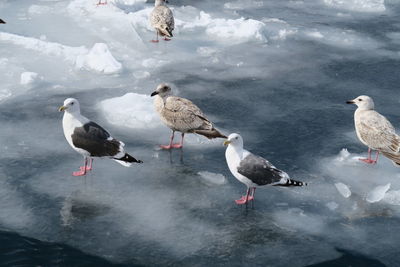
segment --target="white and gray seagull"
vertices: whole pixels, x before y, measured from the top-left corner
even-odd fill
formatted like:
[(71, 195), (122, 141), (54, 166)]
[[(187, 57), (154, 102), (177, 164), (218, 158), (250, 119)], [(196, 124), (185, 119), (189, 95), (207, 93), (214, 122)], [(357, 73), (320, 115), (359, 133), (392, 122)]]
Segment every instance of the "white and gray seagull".
[(80, 113), (80, 105), (77, 99), (71, 98), (67, 98), (59, 109), (60, 112), (64, 111), (63, 122), (62, 120), (64, 135), (70, 146), (84, 157), (84, 164), (79, 171), (73, 172), (73, 176), (81, 176), (86, 174), (86, 172), (92, 170), (93, 157), (107, 157), (112, 159), (124, 166), (129, 167), (133, 163), (142, 163), (142, 161), (136, 159), (124, 151), (124, 143), (121, 142), (115, 139), (104, 129), (96, 123), (91, 121)]
[[(184, 137), (185, 133), (193, 133), (202, 135), (210, 139), (217, 138), (227, 138), (226, 136), (220, 133), (206, 117), (200, 109), (189, 100), (184, 98), (173, 96), (171, 87), (165, 83), (161, 83), (151, 95), (155, 97), (154, 102), (155, 109), (159, 114), (161, 119), (172, 131), (169, 145), (162, 145), (161, 148), (165, 149), (178, 148), (182, 148), (183, 146)], [(173, 142), (175, 131), (178, 131), (182, 133), (181, 142), (178, 144), (173, 144)]]
[(247, 186), (246, 195), (235, 201), (237, 204), (242, 205), (254, 200), (255, 191), (257, 187), (266, 186), (303, 186), (307, 183), (291, 179), (287, 173), (278, 169), (267, 160), (248, 151), (243, 148), (243, 139), (238, 133), (232, 133), (224, 143), (227, 147), (225, 155), (228, 167), (234, 177)]
[[(368, 146), (368, 158), (360, 158), (360, 160), (369, 164), (373, 164), (377, 163), (378, 157), (380, 152), (389, 159), (393, 161), (394, 164), (400, 166), (400, 137), (396, 134), (395, 129), (389, 121), (385, 117), (374, 110), (374, 103), (371, 97), (364, 95), (362, 95), (354, 99), (346, 102), (348, 104), (354, 104), (358, 106), (354, 114), (354, 118), (356, 133), (358, 138), (364, 145)], [(376, 150), (376, 155), (375, 159), (371, 159), (371, 150)]]
[(152, 42), (159, 42), (158, 38), (159, 34), (160, 36), (164, 36), (164, 40), (166, 41), (170, 41), (173, 36), (172, 32), (174, 29), (174, 19), (172, 11), (164, 4), (169, 2), (166, 0), (156, 0), (155, 2), (155, 6), (153, 10), (150, 15), (150, 23), (152, 27), (156, 30), (156, 36), (157, 34), (156, 40), (152, 40)]

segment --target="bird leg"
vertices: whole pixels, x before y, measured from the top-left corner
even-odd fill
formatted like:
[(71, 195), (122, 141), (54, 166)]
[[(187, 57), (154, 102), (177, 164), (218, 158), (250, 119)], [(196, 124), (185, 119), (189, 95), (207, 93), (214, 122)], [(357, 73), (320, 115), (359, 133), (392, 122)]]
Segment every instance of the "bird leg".
[(236, 204), (240, 205), (247, 204), (248, 202), (253, 200), (254, 198), (254, 192), (253, 190), (253, 195), (250, 195), (250, 193), (251, 189), (249, 187), (246, 192), (246, 195), (241, 197), (240, 199), (236, 200), (235, 199)]
[(84, 161), (84, 166), (80, 167), (80, 170), (79, 171), (73, 172), (73, 174), (71, 175), (76, 176), (84, 176), (86, 174), (87, 166), (87, 159), (85, 156)]
[(376, 152), (376, 157), (374, 161), (371, 157), (371, 148), (368, 148), (368, 158), (359, 158), (359, 160), (364, 162), (368, 164), (376, 164), (378, 159), (379, 153), (379, 151)]
[(167, 150), (172, 148), (173, 147), (173, 143), (174, 135), (175, 131), (172, 131), (172, 134), (170, 138), (170, 142), (169, 145), (161, 145), (159, 146), (163, 149), (167, 149)]
[(172, 148), (183, 148), (184, 137), (184, 133), (182, 133), (181, 136), (181, 142), (178, 144), (172, 144)]
[(156, 40), (151, 40), (151, 42), (156, 43), (158, 43), (159, 42), (158, 37), (158, 30), (156, 30)]
[(107, 0), (105, 0), (104, 4), (102, 1), (103, 0), (99, 0), (99, 3), (98, 1), (97, 6), (102, 5), (107, 5)]
[[(92, 158), (89, 158), (88, 162), (89, 162), (87, 166), (86, 167), (86, 171), (91, 171), (92, 170), (93, 160)], [(84, 166), (80, 167), (80, 170), (83, 170), (84, 167), (82, 167)]]

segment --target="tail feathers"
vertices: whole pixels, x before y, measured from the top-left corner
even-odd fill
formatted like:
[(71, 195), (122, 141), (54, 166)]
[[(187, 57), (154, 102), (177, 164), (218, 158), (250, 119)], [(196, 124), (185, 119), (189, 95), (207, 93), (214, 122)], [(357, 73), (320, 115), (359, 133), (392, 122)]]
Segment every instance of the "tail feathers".
[(159, 32), (161, 36), (173, 37), (172, 30), (167, 27), (163, 28), (162, 26), (160, 27), (158, 27)]
[(382, 154), (386, 157), (390, 159), (394, 164), (396, 166), (400, 167), (400, 154), (398, 154), (387, 152), (382, 151)]
[(307, 186), (307, 183), (291, 179), (289, 179), (285, 182), (287, 183), (281, 184), (277, 184), (274, 186), (283, 186), (287, 187), (292, 186)]
[(197, 135), (198, 134), (202, 135), (210, 139), (217, 138), (228, 138), (228, 137), (224, 135), (214, 128), (210, 129), (212, 130), (196, 130), (194, 131)]
[(143, 161), (139, 160), (136, 159), (127, 153), (125, 153), (125, 155), (123, 157), (119, 158), (114, 158), (115, 161), (124, 166), (127, 167), (131, 166), (131, 163), (143, 163)]

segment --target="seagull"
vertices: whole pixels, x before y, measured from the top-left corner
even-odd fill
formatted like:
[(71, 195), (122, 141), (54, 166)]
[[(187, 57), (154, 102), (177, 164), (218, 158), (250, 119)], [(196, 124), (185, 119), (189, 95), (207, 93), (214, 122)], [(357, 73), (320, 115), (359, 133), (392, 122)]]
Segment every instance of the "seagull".
[[(160, 147), (164, 149), (179, 148), (183, 148), (184, 134), (187, 133), (194, 133), (202, 135), (210, 139), (215, 138), (227, 138), (227, 137), (214, 128), (212, 122), (209, 121), (198, 107), (189, 100), (184, 98), (173, 96), (171, 88), (168, 84), (162, 83), (157, 88), (150, 96), (155, 96), (154, 105), (162, 120), (172, 131), (169, 145), (163, 145)], [(173, 144), (173, 142), (175, 131), (178, 131), (182, 133), (181, 142), (178, 144)]]
[(133, 162), (142, 163), (142, 161), (136, 159), (124, 151), (124, 143), (121, 142), (115, 139), (104, 129), (96, 123), (91, 121), (80, 113), (80, 106), (78, 100), (73, 98), (69, 98), (64, 101), (64, 105), (59, 108), (60, 112), (64, 111), (63, 122), (63, 129), (65, 137), (72, 148), (84, 157), (84, 166), (80, 167), (80, 171), (73, 172), (73, 176), (82, 176), (86, 174), (86, 172), (92, 170), (92, 157), (107, 157), (112, 159), (124, 166), (129, 167)]
[(173, 37), (172, 31), (174, 30), (174, 19), (172, 11), (164, 4), (169, 2), (166, 0), (156, 0), (155, 2), (155, 6), (153, 10), (150, 15), (150, 23), (153, 28), (155, 28), (157, 36), (156, 40), (152, 40), (152, 42), (159, 42), (158, 37), (158, 35), (164, 36), (164, 40), (166, 41), (170, 41), (169, 37)]
[[(354, 104), (358, 106), (354, 114), (355, 128), (358, 139), (365, 145), (368, 146), (368, 158), (360, 158), (360, 160), (371, 165), (377, 163), (380, 152), (389, 159), (393, 161), (394, 164), (400, 166), (400, 137), (396, 134), (395, 129), (389, 121), (385, 117), (374, 110), (374, 103), (372, 98), (366, 95), (362, 95), (354, 99), (346, 102), (348, 104)], [(371, 159), (371, 150), (375, 150), (376, 154), (375, 159)]]
[(6, 22), (4, 20), (0, 19), (0, 24), (6, 24)]
[(238, 133), (232, 133), (224, 143), (227, 147), (225, 155), (228, 167), (234, 177), (247, 186), (246, 195), (235, 201), (238, 205), (247, 204), (249, 202), (254, 200), (255, 191), (257, 187), (270, 185), (273, 186), (304, 186), (306, 183), (291, 179), (287, 173), (278, 169), (267, 160), (248, 151), (243, 148), (243, 139)]

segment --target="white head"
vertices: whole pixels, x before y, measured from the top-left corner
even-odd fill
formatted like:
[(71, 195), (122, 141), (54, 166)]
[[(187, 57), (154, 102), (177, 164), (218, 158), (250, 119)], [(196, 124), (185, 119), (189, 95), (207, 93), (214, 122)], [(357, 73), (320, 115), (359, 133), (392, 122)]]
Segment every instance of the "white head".
[(168, 0), (155, 0), (155, 7), (165, 5), (165, 3), (169, 3)]
[(224, 143), (225, 146), (233, 146), (234, 148), (241, 149), (243, 148), (243, 141), (242, 137), (238, 134), (237, 133), (233, 133), (229, 135), (228, 138)]
[(73, 98), (67, 98), (64, 102), (63, 107), (62, 105), (59, 109), (60, 113), (62, 111), (64, 111), (69, 113), (80, 114), (80, 106), (78, 100), (77, 100)]
[(373, 110), (374, 108), (374, 103), (371, 97), (365, 95), (361, 95), (354, 99), (346, 102), (348, 104), (354, 104), (358, 106), (358, 109), (363, 110)]
[(168, 96), (172, 95), (172, 91), (171, 87), (167, 84), (166, 83), (162, 83), (158, 85), (156, 89), (151, 95), (152, 97), (156, 95), (158, 95), (163, 98)]

